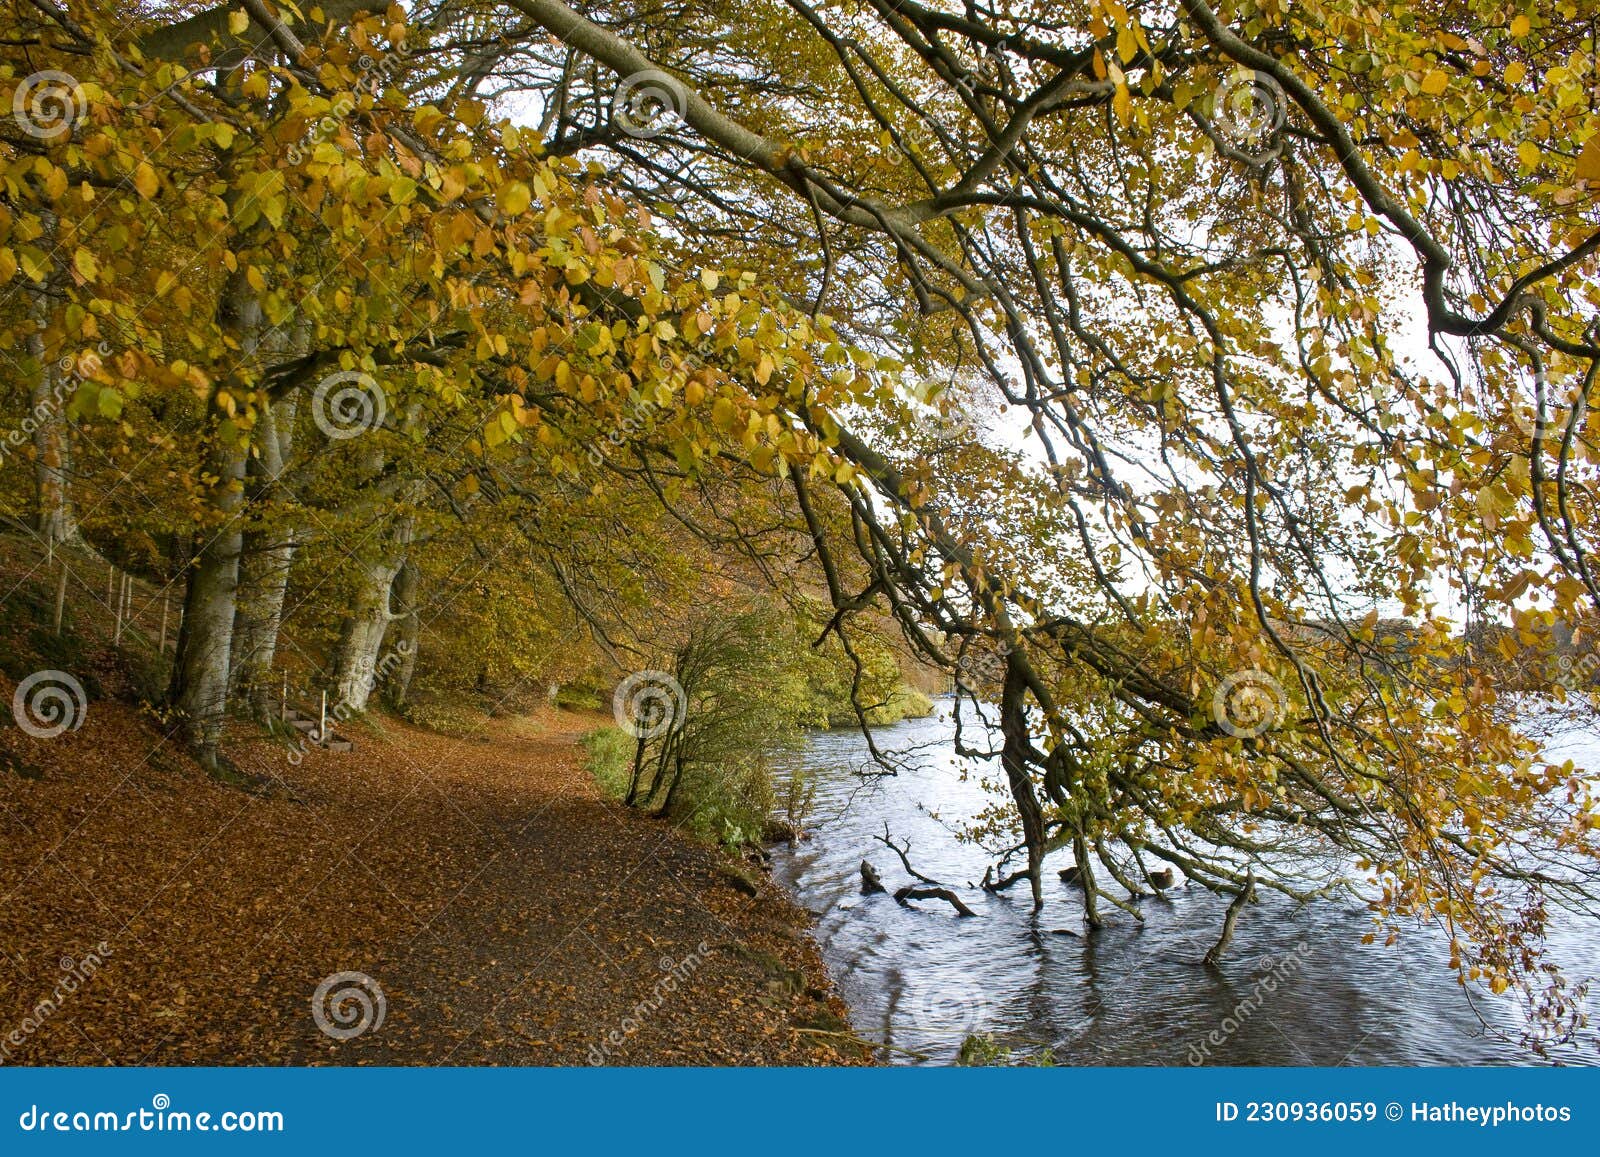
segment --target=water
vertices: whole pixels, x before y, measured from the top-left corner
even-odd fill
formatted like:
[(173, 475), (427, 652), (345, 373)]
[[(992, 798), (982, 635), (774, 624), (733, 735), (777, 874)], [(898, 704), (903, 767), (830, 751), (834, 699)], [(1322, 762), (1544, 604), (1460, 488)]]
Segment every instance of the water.
[[(1372, 918), (1354, 902), (1301, 907), (1271, 894), (1245, 910), (1222, 967), (1208, 970), (1198, 963), (1217, 936), (1227, 901), (1195, 886), (1143, 902), (1144, 924), (1114, 909), (1101, 912), (1108, 927), (1086, 936), (1079, 891), (1059, 881), (1055, 870), (1072, 862), (1065, 851), (1046, 860), (1045, 909), (1035, 919), (1025, 880), (1001, 895), (973, 888), (993, 859), (981, 847), (956, 840), (954, 833), (995, 801), (954, 756), (952, 702), (944, 701), (935, 715), (875, 731), (880, 749), (917, 751), (913, 770), (865, 781), (856, 773), (868, 763), (864, 738), (846, 730), (815, 735), (799, 759), (818, 786), (808, 841), (774, 849), (774, 874), (818, 918), (815, 933), (861, 1037), (895, 1046), (887, 1058), (896, 1063), (950, 1063), (969, 1034), (987, 1034), (1019, 1055), (1049, 1048), (1057, 1064), (1411, 1065), (1531, 1063), (1536, 1059), (1515, 1043), (1520, 1014), (1508, 998), (1470, 1000), (1458, 986), (1437, 932), (1421, 928), (1392, 947), (1359, 944)], [(891, 891), (911, 881), (895, 853), (878, 841), (886, 823), (919, 872), (950, 885), (979, 915), (961, 919), (941, 900), (901, 906), (890, 895), (860, 895), (859, 864), (870, 859)], [(1600, 924), (1572, 919), (1551, 941), (1569, 976), (1600, 972)], [(1561, 1063), (1600, 1063), (1592, 1028), (1584, 1041), (1554, 1054)], [(1578, 737), (1576, 756), (1600, 738)]]

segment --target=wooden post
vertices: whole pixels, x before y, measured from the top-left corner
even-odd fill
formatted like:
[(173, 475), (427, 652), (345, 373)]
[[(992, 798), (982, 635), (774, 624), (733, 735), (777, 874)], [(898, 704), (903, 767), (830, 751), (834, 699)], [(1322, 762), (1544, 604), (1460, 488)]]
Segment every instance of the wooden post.
[(287, 701), (288, 679), (286, 668), (282, 675), (282, 685), (280, 705), (280, 722), (287, 723)]
[(327, 738), (326, 720), (327, 714), (327, 691), (324, 689), (321, 696), (321, 712), (318, 736), (320, 742), (326, 742)]
[(116, 574), (116, 570), (113, 564), (108, 571), (108, 580), (106, 602), (110, 603), (113, 597)]
[(163, 592), (162, 613), (158, 654), (164, 655), (167, 647), (168, 629), (168, 624), (170, 612), (170, 592)]
[(126, 577), (124, 576), (122, 584), (116, 589), (114, 607), (115, 615), (114, 644), (120, 644), (123, 627), (124, 606), (126, 595)]
[(57, 587), (54, 611), (54, 630), (56, 635), (60, 636), (62, 632), (65, 601), (68, 577), (68, 568), (65, 559), (63, 559)]

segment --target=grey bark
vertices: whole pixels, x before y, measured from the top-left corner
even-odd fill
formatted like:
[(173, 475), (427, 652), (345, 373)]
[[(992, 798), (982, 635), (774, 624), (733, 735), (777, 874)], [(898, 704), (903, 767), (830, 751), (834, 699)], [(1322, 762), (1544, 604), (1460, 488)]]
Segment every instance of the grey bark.
[[(188, 740), (204, 766), (215, 772), (220, 766), (220, 744), (228, 701), (243, 529), (240, 519), (249, 449), (238, 437), (215, 429), (211, 466), (217, 478), (213, 505), (222, 522), (201, 547), (191, 566), (169, 698), (180, 718)], [(220, 319), (224, 331), (235, 338), (245, 360), (253, 356), (262, 326), (262, 311), (242, 272), (231, 274), (225, 287)]]
[(398, 615), (396, 650), (399, 656), (399, 664), (390, 675), (386, 685), (386, 693), (391, 706), (402, 711), (409, 701), (409, 693), (416, 669), (421, 634), (420, 601), (421, 573), (414, 559), (408, 556), (396, 577), (392, 599)]
[[(245, 534), (240, 566), (239, 603), (236, 616), (234, 646), (235, 661), (234, 690), (247, 704), (254, 718), (265, 721), (276, 714), (273, 699), (277, 684), (274, 667), (290, 573), (299, 543), (296, 531), (292, 527), (252, 529)], [(256, 483), (252, 493), (257, 500), (270, 498), (278, 486), (291, 452), (296, 403), (292, 397), (264, 410), (256, 436), (261, 452), (250, 464)]]
[[(54, 300), (59, 289), (60, 265), (52, 260), (52, 270), (45, 284), (28, 288), (29, 312), (35, 327), (27, 340), (28, 352), (37, 369), (31, 391), (36, 494), (35, 530), (48, 551), (79, 537), (70, 488), (70, 432), (66, 409), (71, 390), (70, 375), (48, 348), (44, 336), (54, 315)], [(54, 213), (41, 213), (44, 230), (40, 241), (48, 250), (55, 250), (57, 222)]]

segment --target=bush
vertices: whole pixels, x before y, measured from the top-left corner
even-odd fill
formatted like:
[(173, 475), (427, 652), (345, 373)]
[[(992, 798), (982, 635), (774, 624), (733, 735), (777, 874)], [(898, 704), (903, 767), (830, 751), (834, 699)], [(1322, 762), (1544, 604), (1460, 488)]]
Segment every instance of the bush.
[(587, 767), (606, 796), (621, 801), (627, 793), (636, 743), (632, 737), (617, 727), (606, 727), (587, 733), (580, 741), (588, 756)]
[[(809, 705), (796, 625), (787, 610), (759, 602), (741, 610), (707, 612), (685, 626), (685, 641), (665, 664), (677, 687), (649, 689), (661, 693), (656, 703), (683, 707), (668, 727), (625, 753), (628, 781), (621, 794), (627, 803), (673, 819), (695, 834), (732, 846), (760, 841), (775, 803), (769, 756), (798, 743)], [(615, 751), (607, 747), (605, 756), (615, 762)]]

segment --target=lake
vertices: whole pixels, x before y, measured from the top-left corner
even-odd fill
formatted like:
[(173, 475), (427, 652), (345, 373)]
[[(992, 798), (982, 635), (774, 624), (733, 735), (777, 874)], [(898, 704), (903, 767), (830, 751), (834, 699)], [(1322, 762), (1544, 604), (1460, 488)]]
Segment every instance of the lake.
[[(1056, 878), (1071, 852), (1057, 852), (1046, 861), (1046, 907), (1035, 919), (1025, 882), (1000, 895), (977, 889), (991, 856), (954, 834), (994, 800), (978, 784), (978, 768), (966, 779), (953, 749), (953, 700), (941, 700), (934, 715), (874, 731), (880, 749), (912, 752), (912, 768), (892, 777), (861, 778), (868, 756), (864, 738), (854, 731), (815, 733), (797, 759), (818, 786), (806, 841), (774, 848), (774, 876), (817, 917), (814, 933), (862, 1037), (894, 1048), (885, 1058), (894, 1063), (950, 1063), (969, 1034), (991, 1034), (998, 1045), (1024, 1055), (1048, 1048), (1057, 1063), (1120, 1065), (1414, 1065), (1539, 1063), (1515, 1042), (1520, 1013), (1512, 1000), (1484, 995), (1472, 1001), (1457, 984), (1438, 932), (1421, 927), (1392, 947), (1359, 944), (1372, 919), (1356, 900), (1304, 907), (1270, 894), (1244, 911), (1226, 958), (1217, 970), (1198, 964), (1217, 936), (1228, 900), (1192, 886), (1143, 902), (1144, 924), (1103, 903), (1106, 927), (1090, 936), (1082, 922), (1080, 892)], [(859, 862), (871, 860), (891, 891), (910, 881), (895, 853), (879, 842), (886, 820), (897, 843), (909, 840), (912, 866), (956, 889), (978, 916), (962, 919), (941, 900), (901, 906), (889, 895), (861, 895)], [(1600, 922), (1563, 920), (1550, 943), (1569, 975), (1591, 975), (1600, 959)], [(1599, 1063), (1591, 1017), (1587, 1039), (1552, 1058), (1568, 1065)], [(1600, 753), (1600, 736), (1567, 736), (1562, 754)]]

